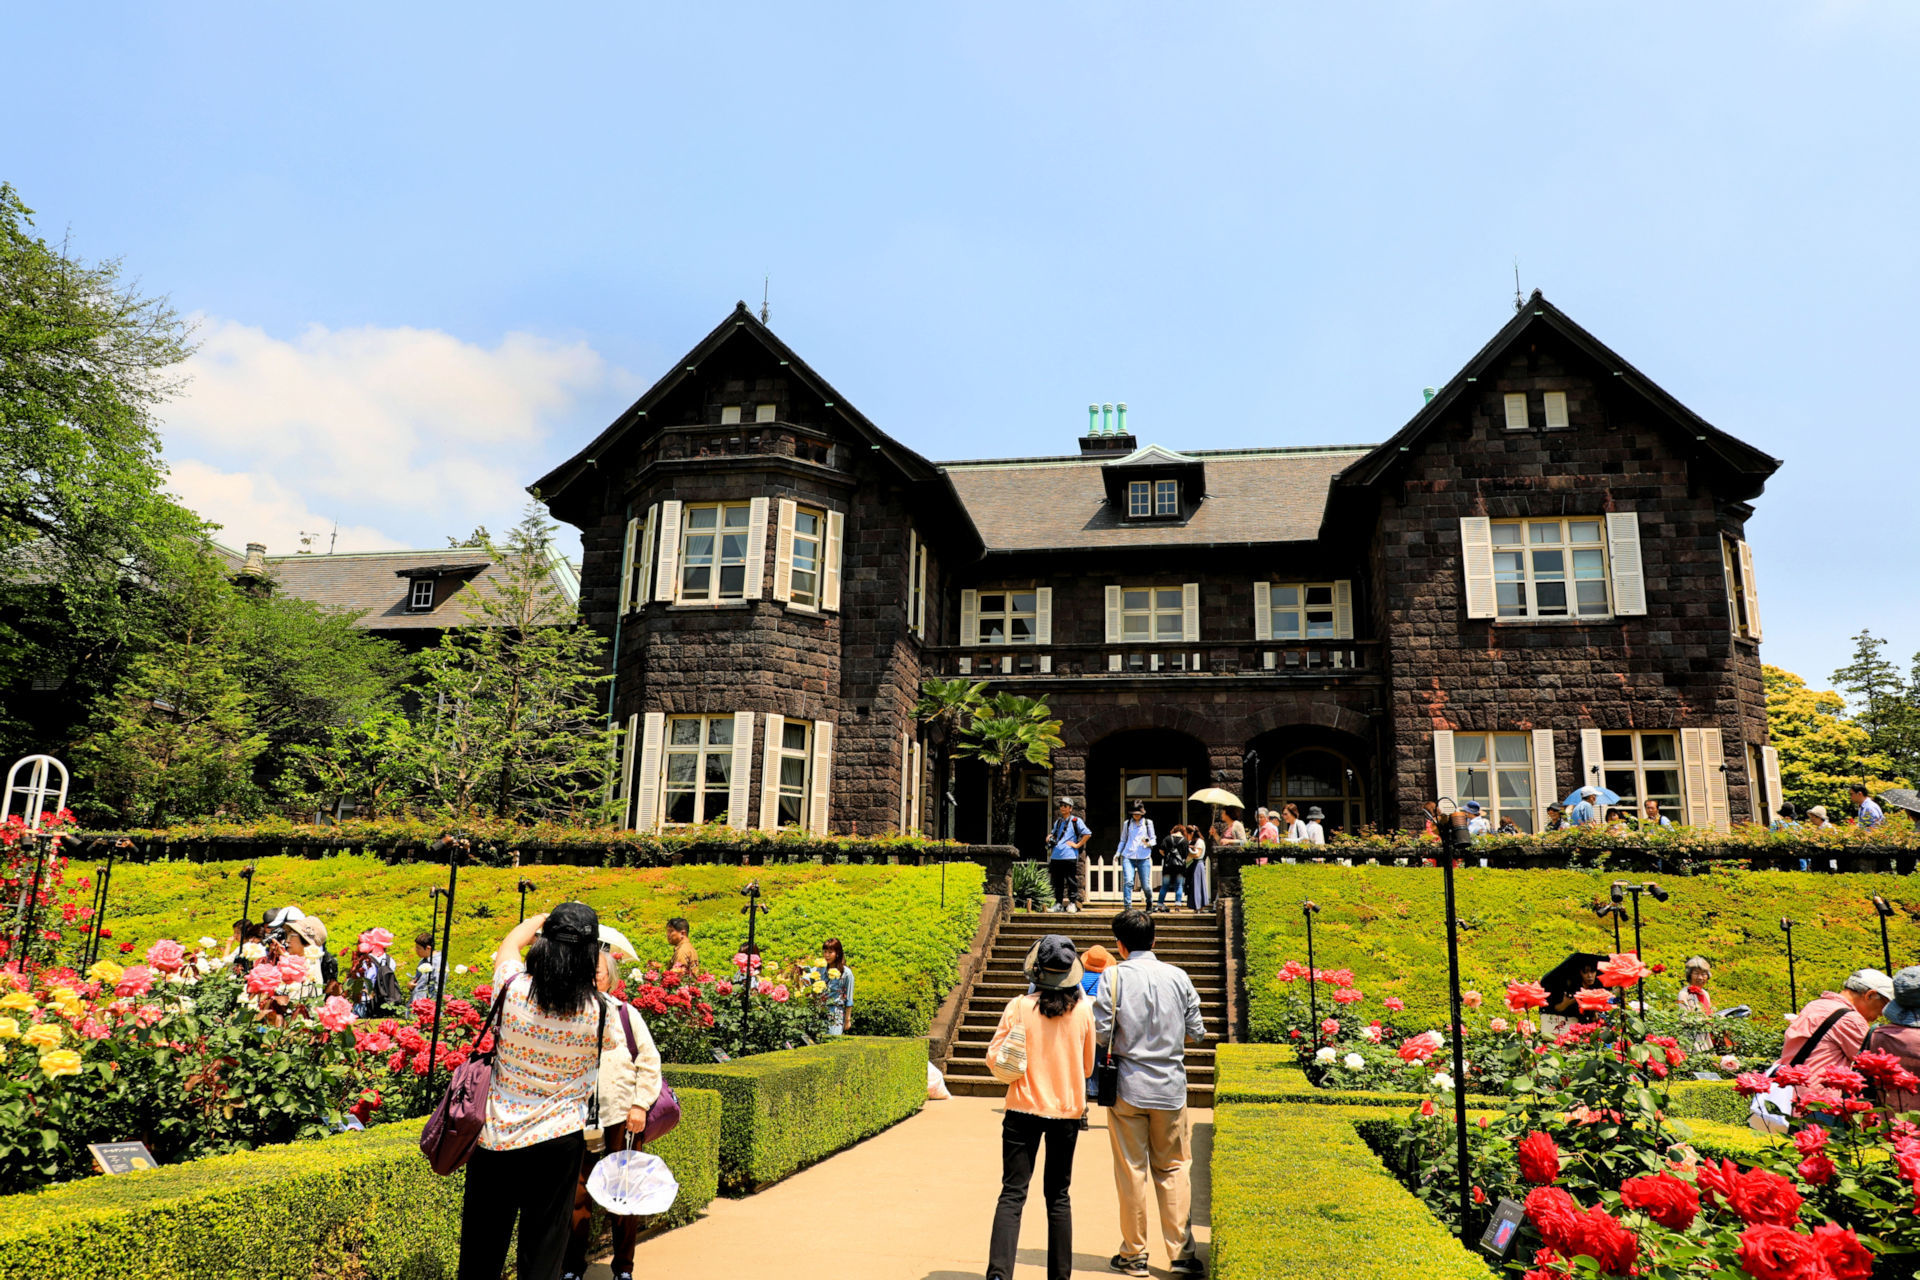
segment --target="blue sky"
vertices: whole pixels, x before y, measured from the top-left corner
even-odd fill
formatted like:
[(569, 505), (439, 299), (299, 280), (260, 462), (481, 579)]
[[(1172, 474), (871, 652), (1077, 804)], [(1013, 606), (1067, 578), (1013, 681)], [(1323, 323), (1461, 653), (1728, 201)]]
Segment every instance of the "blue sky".
[(571, 453), (770, 273), (774, 327), (877, 423), (933, 458), (1067, 450), (1090, 401), (1127, 401), (1138, 434), (1176, 448), (1375, 441), (1389, 434), (1510, 315), (1514, 270), (1709, 420), (1787, 460), (1751, 522), (1769, 660), (1824, 680), (1862, 626), (1888, 637), (1901, 661), (1920, 647), (1920, 595), (1910, 588), (1917, 487), (1906, 444), (1914, 416), (1919, 9), (1903, 4), (1475, 5), (333, 5), (321, 16), (273, 5), (40, 6), (10, 15), (14, 99), (39, 103), (37, 128), (10, 132), (0, 172), (82, 254), (109, 256), (198, 319), (203, 345), (167, 424), (177, 489), (227, 530), (290, 551), (298, 531), (341, 525), (341, 548), (437, 544), (445, 533), (512, 523), (522, 486)]

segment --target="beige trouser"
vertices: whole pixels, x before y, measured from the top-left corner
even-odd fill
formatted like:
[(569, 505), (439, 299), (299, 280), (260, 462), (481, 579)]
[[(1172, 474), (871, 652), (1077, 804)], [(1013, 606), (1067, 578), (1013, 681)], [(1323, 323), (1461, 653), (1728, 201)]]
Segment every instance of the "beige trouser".
[(1146, 1259), (1149, 1251), (1149, 1205), (1158, 1202), (1161, 1233), (1170, 1261), (1190, 1252), (1191, 1162), (1190, 1128), (1186, 1107), (1175, 1110), (1148, 1110), (1121, 1100), (1107, 1112), (1120, 1210), (1121, 1256)]

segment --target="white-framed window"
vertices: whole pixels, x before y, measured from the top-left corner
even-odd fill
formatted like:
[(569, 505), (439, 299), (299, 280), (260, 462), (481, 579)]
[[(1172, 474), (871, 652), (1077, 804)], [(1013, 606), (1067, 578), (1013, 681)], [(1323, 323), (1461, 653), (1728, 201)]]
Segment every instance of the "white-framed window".
[(663, 777), (664, 821), (670, 824), (698, 824), (726, 819), (733, 773), (735, 718), (731, 715), (714, 716), (673, 716), (668, 718)]
[(807, 826), (811, 752), (811, 721), (787, 718), (781, 723), (779, 745), (772, 753), (777, 774), (776, 791), (777, 827)]
[(1498, 831), (1503, 819), (1511, 819), (1520, 832), (1534, 831), (1536, 807), (1534, 792), (1536, 774), (1531, 754), (1532, 734), (1523, 732), (1503, 733), (1472, 733), (1456, 731), (1453, 736), (1456, 771), (1456, 798), (1463, 807), (1469, 799), (1479, 802), (1494, 831)]
[(1664, 814), (1677, 822), (1682, 820), (1682, 772), (1679, 733), (1671, 731), (1603, 732), (1601, 739), (1602, 785), (1620, 796), (1619, 807), (1635, 818), (1642, 816), (1646, 800), (1658, 801)]
[(1492, 520), (1490, 527), (1498, 617), (1608, 616), (1610, 612), (1606, 542), (1601, 518), (1574, 518)]
[(820, 607), (822, 552), (825, 533), (825, 516), (814, 508), (798, 507), (794, 517), (789, 600), (796, 604), (812, 608)]
[(1154, 515), (1159, 516), (1173, 516), (1179, 514), (1178, 482), (1173, 480), (1159, 480), (1154, 483)]
[(721, 407), (721, 425), (736, 425), (742, 423), (743, 413), (743, 405), (726, 405)]
[(1130, 518), (1177, 516), (1180, 510), (1177, 480), (1135, 480), (1128, 483), (1128, 514)]
[(1274, 584), (1271, 589), (1272, 640), (1307, 640), (1336, 638), (1335, 585), (1329, 582), (1308, 584)]
[(1567, 394), (1563, 391), (1547, 391), (1543, 396), (1545, 415), (1545, 425), (1548, 430), (1563, 430), (1568, 428), (1570, 424)]
[(979, 595), (976, 635), (980, 644), (1032, 644), (1037, 639), (1038, 591), (1029, 589), (1000, 592), (982, 591)]
[(413, 578), (410, 585), (409, 609), (413, 611), (425, 611), (433, 608), (435, 597), (435, 580), (431, 578)]
[(1150, 516), (1152, 512), (1152, 483), (1144, 480), (1130, 481), (1128, 486), (1129, 502), (1129, 509), (1128, 513), (1130, 518), (1141, 518)]
[(1121, 593), (1121, 640), (1126, 643), (1181, 641), (1184, 635), (1183, 591), (1180, 587), (1130, 588), (1123, 587)]
[(705, 602), (744, 598), (749, 539), (750, 505), (746, 503), (690, 504), (683, 508), (679, 598), (683, 602)]
[(758, 403), (755, 408), (755, 423), (770, 423), (776, 421), (777, 405), (773, 403)]
[(1506, 429), (1510, 431), (1526, 430), (1529, 426), (1528, 397), (1523, 393), (1508, 393), (1503, 398)]
[(907, 607), (909, 633), (924, 640), (927, 573), (927, 547), (920, 539), (916, 531), (910, 530), (909, 543)]
[(1761, 638), (1761, 627), (1753, 574), (1752, 556), (1749, 544), (1722, 533), (1723, 568), (1728, 598), (1729, 618), (1736, 638), (1758, 642)]

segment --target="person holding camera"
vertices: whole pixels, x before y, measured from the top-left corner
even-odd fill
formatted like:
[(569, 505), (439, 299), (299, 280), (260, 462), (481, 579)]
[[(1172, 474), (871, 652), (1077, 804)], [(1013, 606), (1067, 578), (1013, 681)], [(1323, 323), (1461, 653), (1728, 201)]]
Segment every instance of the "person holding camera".
[(1079, 859), (1091, 835), (1090, 827), (1075, 815), (1073, 801), (1063, 797), (1057, 806), (1058, 814), (1050, 833), (1048, 865), (1056, 911), (1078, 912)]

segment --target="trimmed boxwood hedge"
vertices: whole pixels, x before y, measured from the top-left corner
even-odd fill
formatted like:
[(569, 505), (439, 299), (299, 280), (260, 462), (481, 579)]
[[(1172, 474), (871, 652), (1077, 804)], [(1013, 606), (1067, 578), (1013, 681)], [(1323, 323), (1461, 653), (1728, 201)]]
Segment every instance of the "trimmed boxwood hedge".
[[(1216, 1049), (1215, 1103), (1243, 1102), (1402, 1107), (1417, 1106), (1421, 1095), (1385, 1091), (1320, 1089), (1312, 1085), (1297, 1062), (1291, 1046), (1255, 1044), (1220, 1044)], [(1503, 1109), (1505, 1099), (1469, 1094), (1468, 1106)]]
[[(319, 1140), (229, 1154), (144, 1172), (92, 1178), (0, 1199), (0, 1274), (12, 1280), (204, 1280), (209, 1277), (246, 1277), (250, 1280), (417, 1280), (451, 1275), (457, 1266), (464, 1175), (437, 1177), (417, 1150), (422, 1119)], [(650, 1148), (667, 1162), (680, 1184), (680, 1196), (654, 1226), (690, 1221), (717, 1193), (721, 1102), (711, 1091), (679, 1091), (683, 1118), (676, 1130)]]
[(713, 1090), (720, 1095), (722, 1110), (719, 1156), (722, 1186), (731, 1193), (744, 1193), (777, 1180), (880, 1131), (920, 1110), (926, 1099), (927, 1041), (873, 1037), (839, 1037), (814, 1045), (712, 1066), (669, 1066), (665, 1072), (677, 1091), (683, 1086)]

